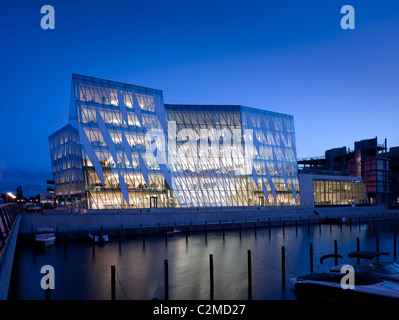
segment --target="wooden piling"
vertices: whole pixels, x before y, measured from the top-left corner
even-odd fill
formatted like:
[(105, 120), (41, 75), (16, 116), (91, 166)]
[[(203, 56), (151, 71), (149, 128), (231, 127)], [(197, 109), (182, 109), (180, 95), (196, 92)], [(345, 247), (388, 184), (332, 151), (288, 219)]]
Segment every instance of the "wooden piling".
[(338, 265), (338, 259), (337, 254), (338, 256), (338, 251), (337, 240), (334, 240), (334, 252), (335, 256), (334, 259), (335, 265)]
[(309, 250), (310, 266), (310, 273), (313, 273), (314, 268), (313, 267), (313, 247), (312, 243), (309, 243)]
[(282, 246), (281, 249), (281, 254), (282, 270), (282, 281), (285, 282), (285, 246)]
[(115, 272), (115, 265), (112, 265), (111, 268), (111, 300), (116, 300), (116, 289)]
[(254, 222), (254, 231), (255, 239), (257, 236), (257, 224), (258, 223)]
[(164, 284), (165, 296), (165, 300), (169, 300), (169, 280), (168, 263), (168, 259), (164, 260)]
[(209, 264), (210, 270), (210, 300), (214, 300), (214, 276), (213, 259), (213, 254), (210, 254), (209, 256), (209, 260), (210, 266)]
[(223, 241), (225, 238), (225, 224), (222, 225)]
[(248, 250), (248, 300), (251, 300), (252, 292), (252, 271), (251, 254), (251, 250)]

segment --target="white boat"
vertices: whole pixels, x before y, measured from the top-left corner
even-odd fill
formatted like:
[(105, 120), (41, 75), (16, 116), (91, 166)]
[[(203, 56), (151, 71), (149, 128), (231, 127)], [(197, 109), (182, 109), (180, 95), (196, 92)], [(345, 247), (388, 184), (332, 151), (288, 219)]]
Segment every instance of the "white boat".
[[(369, 272), (363, 272), (355, 271), (354, 276), (354, 288), (345, 288), (342, 284), (342, 278), (347, 275), (345, 273), (328, 271), (323, 273), (312, 273), (296, 277), (291, 279), (291, 283), (295, 284), (295, 288), (299, 294), (326, 299), (333, 299), (335, 300), (359, 298), (364, 299), (368, 298), (375, 299), (379, 298), (386, 299), (399, 299), (399, 284), (397, 283), (381, 279)], [(324, 258), (336, 257), (343, 258), (338, 255), (327, 255), (320, 259), (321, 265)]]
[(175, 234), (183, 232), (182, 231), (182, 230), (174, 228), (173, 230), (167, 231), (167, 234), (172, 235), (170, 234)]
[(94, 243), (105, 243), (109, 241), (109, 239), (108, 235), (100, 234), (95, 234), (89, 233), (89, 237), (92, 242), (94, 241)]
[(50, 246), (55, 244), (55, 239), (56, 239), (53, 228), (38, 228), (36, 233), (35, 236), (35, 243), (38, 245), (45, 247)]

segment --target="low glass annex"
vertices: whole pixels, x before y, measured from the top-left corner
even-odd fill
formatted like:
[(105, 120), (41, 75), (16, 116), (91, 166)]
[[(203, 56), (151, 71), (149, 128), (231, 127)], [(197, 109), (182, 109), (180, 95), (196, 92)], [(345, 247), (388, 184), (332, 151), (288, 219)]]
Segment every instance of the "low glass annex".
[(72, 86), (69, 125), (49, 136), (56, 196), (59, 200), (75, 197), (80, 199), (88, 209), (116, 209), (166, 207), (256, 206), (296, 205), (300, 203), (293, 116), (241, 106), (202, 105), (176, 105), (164, 104), (163, 91), (74, 74), (72, 78)]

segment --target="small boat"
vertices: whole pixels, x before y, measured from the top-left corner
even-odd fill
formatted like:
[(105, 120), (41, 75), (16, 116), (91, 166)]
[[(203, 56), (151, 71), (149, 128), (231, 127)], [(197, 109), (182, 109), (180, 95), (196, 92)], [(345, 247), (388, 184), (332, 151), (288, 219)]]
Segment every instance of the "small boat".
[(55, 244), (55, 239), (56, 239), (53, 228), (39, 228), (38, 227), (37, 232), (35, 235), (35, 244), (39, 245), (43, 247), (47, 247)]
[[(378, 298), (389, 299), (399, 299), (399, 284), (379, 278), (369, 272), (355, 271), (354, 276), (354, 288), (349, 288), (345, 289), (343, 285), (345, 273), (337, 272), (330, 272), (327, 268), (327, 272), (317, 273), (312, 273), (294, 278), (291, 279), (291, 283), (293, 283), (298, 293), (309, 296), (326, 299), (332, 299), (337, 300), (353, 298), (369, 298), (374, 299)], [(321, 257), (320, 262), (322, 265), (324, 259), (333, 257), (342, 258), (340, 255), (331, 254)]]
[(169, 234), (175, 234), (183, 232), (182, 231), (182, 230), (174, 228), (173, 230), (167, 231), (167, 234), (171, 235)]
[(109, 239), (108, 235), (102, 234), (98, 234), (98, 235), (91, 233), (89, 233), (89, 237), (92, 242), (97, 243), (105, 243), (109, 241)]
[[(348, 257), (352, 259), (358, 259), (359, 263), (351, 264), (356, 271), (365, 272), (370, 272), (375, 276), (379, 278), (391, 281), (399, 282), (399, 264), (392, 262), (385, 262), (375, 261), (367, 263), (361, 263), (360, 264), (360, 259), (372, 260), (384, 255), (385, 256), (389, 255), (389, 252), (371, 251), (353, 251), (348, 254)], [(330, 268), (330, 271), (334, 272), (338, 271), (339, 272), (342, 265), (339, 265), (334, 267)]]

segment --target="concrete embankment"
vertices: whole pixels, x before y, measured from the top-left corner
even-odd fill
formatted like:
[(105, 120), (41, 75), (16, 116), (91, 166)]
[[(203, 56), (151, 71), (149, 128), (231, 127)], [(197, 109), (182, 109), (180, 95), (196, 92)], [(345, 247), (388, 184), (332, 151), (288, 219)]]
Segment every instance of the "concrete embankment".
[(1, 224), (0, 232), (1, 230), (0, 243), (1, 247), (0, 254), (0, 300), (6, 300), (8, 295), (8, 291), (13, 263), (15, 250), (19, 229), (21, 217), (19, 214), (17, 206), (14, 204), (8, 204), (4, 205), (0, 205), (0, 226)]
[(306, 208), (298, 207), (235, 207), (233, 208), (155, 209), (129, 210), (113, 210), (91, 211), (83, 214), (73, 213), (23, 213), (20, 228), (20, 236), (26, 239), (32, 237), (36, 229), (42, 227), (52, 227), (58, 234), (74, 238), (86, 237), (89, 231), (98, 231), (102, 230), (111, 236), (126, 235), (134, 235), (164, 233), (175, 226), (184, 231), (196, 231), (263, 227), (283, 225), (325, 223), (331, 218), (345, 218), (346, 223), (355, 223), (376, 220), (394, 219), (399, 218), (399, 210), (388, 210), (383, 207)]

